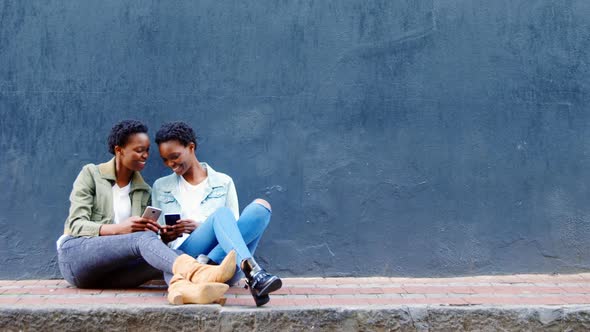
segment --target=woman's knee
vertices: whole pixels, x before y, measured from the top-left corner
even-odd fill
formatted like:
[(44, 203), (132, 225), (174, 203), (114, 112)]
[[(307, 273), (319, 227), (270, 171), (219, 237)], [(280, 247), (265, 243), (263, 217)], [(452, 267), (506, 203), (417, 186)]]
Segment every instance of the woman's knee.
[(216, 210), (215, 210), (214, 214), (217, 220), (218, 219), (234, 219), (235, 222), (235, 217), (232, 211), (227, 207), (221, 207)]
[(272, 211), (272, 210), (271, 206), (269, 202), (263, 199), (259, 198), (256, 199), (252, 202), (263, 206), (270, 211)]
[(132, 233), (134, 237), (141, 239), (148, 239), (157, 238), (158, 236), (154, 231), (148, 230), (143, 230), (145, 231), (140, 231)]
[(152, 244), (154, 240), (159, 241), (158, 235), (154, 232), (150, 230), (146, 230), (144, 231), (140, 231), (132, 233), (131, 234), (132, 240), (133, 238), (132, 243), (135, 243), (136, 247), (136, 248), (140, 249), (142, 245), (148, 244)]

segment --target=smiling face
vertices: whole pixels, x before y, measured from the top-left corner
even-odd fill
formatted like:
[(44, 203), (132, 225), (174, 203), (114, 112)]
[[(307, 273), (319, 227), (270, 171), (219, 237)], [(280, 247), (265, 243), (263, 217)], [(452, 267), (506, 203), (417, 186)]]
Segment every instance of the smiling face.
[(114, 150), (122, 165), (127, 168), (134, 171), (140, 171), (144, 169), (149, 153), (150, 142), (147, 133), (136, 133), (129, 136), (125, 145), (121, 147), (117, 145)]
[(159, 143), (159, 152), (165, 165), (172, 169), (172, 171), (178, 175), (182, 176), (189, 170), (190, 170), (196, 160), (195, 153), (195, 144), (192, 142), (185, 146), (177, 140), (171, 140)]

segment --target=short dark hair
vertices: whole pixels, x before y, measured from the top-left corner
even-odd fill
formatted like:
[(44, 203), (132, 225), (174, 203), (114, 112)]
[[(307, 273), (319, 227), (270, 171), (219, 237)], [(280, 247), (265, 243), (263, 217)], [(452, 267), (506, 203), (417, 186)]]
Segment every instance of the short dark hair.
[(124, 146), (127, 142), (129, 137), (134, 134), (139, 133), (148, 133), (148, 127), (140, 121), (134, 120), (122, 120), (114, 125), (111, 130), (107, 141), (109, 152), (114, 155), (115, 153), (115, 146)]
[(178, 140), (184, 147), (188, 146), (191, 142), (195, 144), (195, 150), (197, 146), (197, 141), (195, 133), (191, 127), (187, 123), (180, 121), (175, 122), (169, 122), (162, 125), (156, 134), (155, 140), (158, 145), (165, 142), (173, 140)]

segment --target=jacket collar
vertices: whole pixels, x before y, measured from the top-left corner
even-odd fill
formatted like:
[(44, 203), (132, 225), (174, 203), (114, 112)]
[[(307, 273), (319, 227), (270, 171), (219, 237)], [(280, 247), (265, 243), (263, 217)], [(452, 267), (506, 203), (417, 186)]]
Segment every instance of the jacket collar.
[[(103, 178), (110, 181), (116, 181), (116, 169), (115, 158), (113, 157), (110, 161), (98, 165), (98, 169), (101, 176)], [(147, 184), (143, 179), (140, 173), (136, 171), (134, 171), (132, 176), (131, 185), (130, 191), (132, 192), (136, 190), (148, 190), (151, 188)]]
[[(213, 168), (204, 162), (200, 162), (200, 165), (206, 169), (207, 173), (207, 184), (209, 188), (208, 192), (209, 191), (216, 187), (220, 187), (224, 186), (223, 180)], [(174, 173), (170, 175), (165, 177), (166, 180), (161, 182), (161, 190), (165, 192), (169, 192), (176, 196), (178, 189), (178, 184), (180, 180), (180, 176)]]
[(207, 172), (207, 180), (211, 188), (220, 187), (224, 185), (224, 184), (221, 178), (213, 168), (206, 163), (204, 162), (200, 162), (201, 166), (205, 168)]

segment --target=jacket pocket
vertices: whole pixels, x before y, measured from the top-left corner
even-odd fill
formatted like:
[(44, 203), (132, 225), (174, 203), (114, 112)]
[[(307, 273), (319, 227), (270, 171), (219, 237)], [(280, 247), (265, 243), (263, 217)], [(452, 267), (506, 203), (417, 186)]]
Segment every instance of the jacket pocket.
[(158, 195), (157, 200), (162, 204), (168, 204), (173, 202), (176, 201), (176, 200), (172, 194), (168, 193), (165, 193)]
[(220, 187), (212, 189), (212, 190), (207, 196), (204, 200), (205, 201), (206, 201), (210, 199), (222, 198), (222, 197), (226, 196), (227, 193), (225, 189), (226, 188)]

